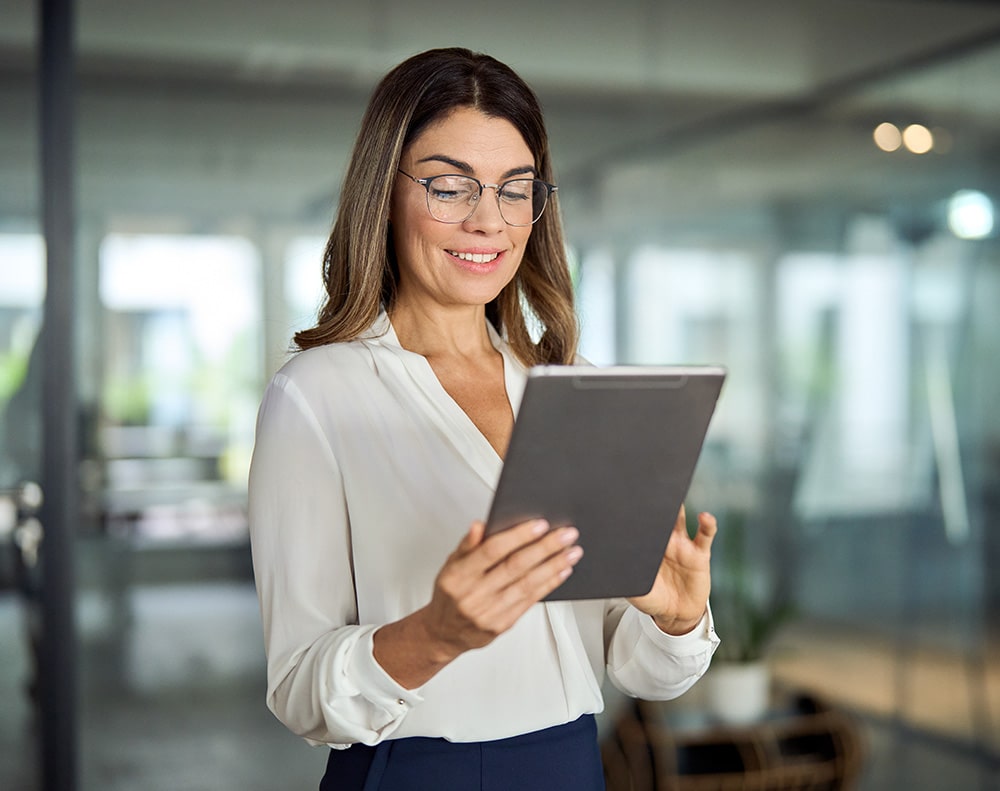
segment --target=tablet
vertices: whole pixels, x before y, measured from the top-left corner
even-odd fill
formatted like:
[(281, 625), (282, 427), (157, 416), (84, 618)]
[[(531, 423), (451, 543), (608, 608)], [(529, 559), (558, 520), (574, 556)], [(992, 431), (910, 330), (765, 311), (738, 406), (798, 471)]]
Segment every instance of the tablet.
[(674, 367), (617, 366), (601, 368), (586, 366), (536, 366), (530, 370), (502, 471), (486, 523), (490, 534), (532, 518), (546, 518), (553, 527), (572, 525), (579, 529), (584, 555), (565, 582), (546, 598), (554, 601), (642, 595), (651, 589), (680, 507), (686, 495), (727, 372), (718, 366)]

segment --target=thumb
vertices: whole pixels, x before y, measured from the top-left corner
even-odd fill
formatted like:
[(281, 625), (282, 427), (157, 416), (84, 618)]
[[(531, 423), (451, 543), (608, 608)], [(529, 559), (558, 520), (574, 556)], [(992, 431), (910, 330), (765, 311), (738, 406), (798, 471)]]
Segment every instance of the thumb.
[(717, 519), (711, 514), (706, 512), (699, 514), (699, 528), (694, 539), (696, 545), (702, 549), (710, 549), (715, 536), (718, 530)]
[(485, 523), (480, 521), (474, 521), (471, 525), (468, 531), (460, 543), (458, 549), (459, 553), (463, 554), (474, 549), (482, 543), (485, 533)]

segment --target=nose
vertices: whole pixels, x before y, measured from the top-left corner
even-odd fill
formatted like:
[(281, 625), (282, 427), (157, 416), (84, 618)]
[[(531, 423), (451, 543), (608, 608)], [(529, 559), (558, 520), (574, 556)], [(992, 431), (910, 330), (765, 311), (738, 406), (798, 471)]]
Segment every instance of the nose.
[[(503, 229), (506, 224), (500, 212), (499, 195), (499, 185), (483, 184), (483, 190), (478, 199), (474, 210), (464, 224), (472, 229), (478, 230), (489, 233), (496, 233)], [(493, 200), (487, 198), (485, 194), (487, 189), (492, 189), (494, 193)]]

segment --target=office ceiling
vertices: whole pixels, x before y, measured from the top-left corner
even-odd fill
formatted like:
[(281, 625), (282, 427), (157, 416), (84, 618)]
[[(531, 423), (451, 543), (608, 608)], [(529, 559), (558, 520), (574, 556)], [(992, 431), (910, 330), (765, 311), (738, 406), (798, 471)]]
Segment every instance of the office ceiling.
[[(589, 241), (694, 234), (737, 235), (778, 222), (823, 226), (823, 217), (899, 204), (922, 206), (960, 186), (997, 189), (1000, 173), (1000, 6), (991, 3), (822, 0), (634, 0), (566, 2), (515, 0), (488, 5), (459, 2), (288, 0), (279, 3), (232, 0), (78, 0), (78, 188), (82, 218), (101, 227), (226, 228), (326, 228), (362, 108), (377, 77), (399, 60), (426, 47), (458, 44), (489, 52), (513, 65), (537, 90), (547, 110), (566, 221), (574, 236)], [(0, 39), (0, 209), (3, 226), (31, 224), (38, 208), (35, 1), (3, 0)], [(872, 145), (871, 130), (879, 120), (935, 126), (950, 147), (925, 156), (884, 154)]]

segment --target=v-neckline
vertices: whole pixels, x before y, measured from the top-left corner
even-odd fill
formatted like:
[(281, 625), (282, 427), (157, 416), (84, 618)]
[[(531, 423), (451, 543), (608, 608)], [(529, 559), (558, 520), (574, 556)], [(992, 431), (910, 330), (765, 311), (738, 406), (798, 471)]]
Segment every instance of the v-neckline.
[[(393, 352), (432, 407), (428, 412), (452, 444), (491, 487), (495, 487), (503, 464), (503, 459), (475, 423), (441, 383), (426, 357), (406, 349), (402, 346), (387, 314), (382, 311), (366, 338)], [(492, 325), (487, 321), (487, 330), (493, 347), (501, 354), (506, 395), (513, 415), (516, 419), (526, 378), (524, 368), (513, 356), (503, 339)]]

